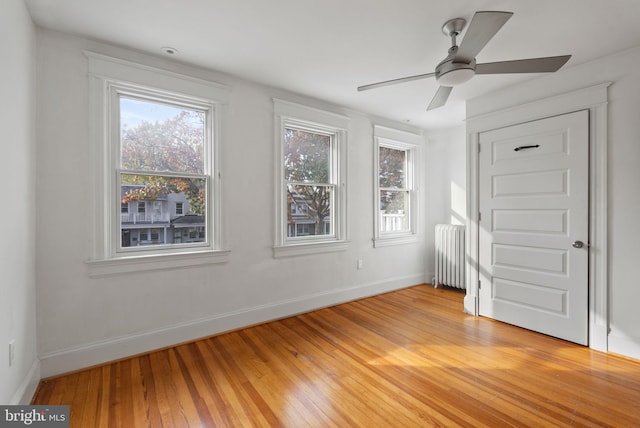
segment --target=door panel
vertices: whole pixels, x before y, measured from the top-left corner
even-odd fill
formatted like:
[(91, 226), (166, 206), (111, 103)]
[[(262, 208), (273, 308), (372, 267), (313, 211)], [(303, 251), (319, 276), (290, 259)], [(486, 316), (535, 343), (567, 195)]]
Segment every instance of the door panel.
[(494, 244), (492, 258), (495, 267), (500, 267), (510, 269), (517, 269), (535, 272), (553, 273), (563, 275), (567, 275), (566, 257), (567, 255), (565, 250), (561, 250), (549, 248), (525, 247), (516, 245)]
[(549, 312), (555, 315), (566, 315), (566, 292), (550, 287), (538, 286), (534, 284), (506, 280), (497, 278), (494, 281), (493, 287), (494, 291), (494, 299), (511, 304), (524, 305), (536, 308), (538, 310)]
[(582, 344), (588, 343), (588, 246), (573, 248), (572, 243), (578, 240), (588, 243), (588, 111), (581, 111), (486, 132), (480, 134), (479, 203), (481, 218), (479, 225), (479, 254), (480, 272), (479, 311), (481, 315)]
[(493, 216), (493, 230), (501, 232), (510, 232), (531, 233), (555, 235), (567, 235), (567, 210), (494, 210), (492, 214)]
[(541, 195), (554, 196), (563, 196), (567, 194), (567, 181), (568, 179), (566, 170), (558, 170), (556, 171), (543, 171), (524, 173), (506, 174), (498, 175), (493, 177), (492, 193), (494, 198), (507, 197), (511, 198), (516, 197), (541, 196)]

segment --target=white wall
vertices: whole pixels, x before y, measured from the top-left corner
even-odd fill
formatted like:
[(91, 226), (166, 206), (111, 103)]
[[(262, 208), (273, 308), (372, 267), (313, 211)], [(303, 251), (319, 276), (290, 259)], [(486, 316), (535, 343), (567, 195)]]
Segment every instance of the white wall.
[(640, 359), (640, 313), (637, 309), (640, 298), (640, 288), (638, 284), (638, 260), (640, 256), (640, 228), (637, 223), (640, 210), (640, 166), (640, 47), (593, 62), (563, 70), (468, 102), (467, 107), (468, 118), (474, 116), (543, 98), (549, 97), (605, 82), (614, 82), (609, 88), (608, 121), (608, 210), (608, 263), (609, 317), (611, 331), (608, 338), (609, 351)]
[(439, 223), (460, 224), (465, 224), (466, 212), (466, 134), (464, 125), (458, 127), (427, 134), (428, 146), (427, 144), (425, 171), (427, 193), (425, 205), (426, 217), (426, 228), (425, 232), (427, 257), (426, 272), (429, 282), (435, 274), (434, 233), (434, 226)]
[[(38, 30), (38, 205), (38, 333), (43, 377), (234, 328), (424, 282), (425, 243), (373, 249), (373, 230), (373, 122), (365, 116), (309, 99), (220, 74), (46, 30)], [(231, 93), (224, 125), (221, 158), (223, 181), (223, 204), (226, 237), (232, 253), (228, 264), (114, 276), (98, 279), (89, 278), (86, 264), (91, 248), (89, 210), (91, 182), (89, 152), (87, 63), (82, 49), (89, 50), (208, 79), (230, 86)], [(274, 187), (273, 97), (326, 109), (351, 116), (348, 145), (348, 231), (350, 243), (348, 251), (282, 259), (272, 258), (274, 211)], [(364, 269), (356, 270), (356, 259), (364, 260)], [(377, 123), (402, 129), (403, 124)]]
[[(0, 222), (3, 226), (0, 244), (0, 404), (23, 404), (30, 399), (39, 376), (36, 346), (35, 270), (35, 173), (35, 65), (35, 31), (27, 10), (22, 1), (12, 0), (0, 2), (0, 28), (4, 37), (0, 41), (0, 50), (4, 53), (0, 71), (0, 120), (2, 156), (3, 161), (0, 170), (0, 181), (3, 185), (3, 207), (0, 211)], [(9, 343), (15, 341), (15, 362), (9, 366)]]

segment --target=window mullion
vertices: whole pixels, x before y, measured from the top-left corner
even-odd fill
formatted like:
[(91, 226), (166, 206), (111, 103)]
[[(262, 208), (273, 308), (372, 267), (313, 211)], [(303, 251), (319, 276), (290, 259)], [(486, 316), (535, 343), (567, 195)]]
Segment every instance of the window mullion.
[(142, 170), (116, 169), (116, 173), (123, 175), (149, 176), (158, 177), (184, 178), (205, 179), (210, 176), (207, 174), (200, 174), (180, 173), (176, 173), (164, 171), (159, 172)]
[(289, 181), (285, 181), (285, 185), (302, 186), (306, 186), (327, 187), (331, 187), (331, 186), (335, 187), (335, 184), (331, 183), (319, 182), (307, 182)]

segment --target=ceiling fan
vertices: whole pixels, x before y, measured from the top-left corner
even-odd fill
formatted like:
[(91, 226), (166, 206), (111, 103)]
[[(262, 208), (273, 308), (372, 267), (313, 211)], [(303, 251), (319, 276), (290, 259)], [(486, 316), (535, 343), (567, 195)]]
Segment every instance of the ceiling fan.
[(395, 79), (359, 86), (357, 90), (362, 91), (399, 83), (426, 78), (435, 77), (440, 85), (438, 90), (428, 106), (427, 111), (443, 106), (446, 102), (454, 86), (464, 83), (477, 74), (537, 73), (546, 72), (554, 72), (561, 68), (571, 57), (570, 55), (525, 59), (478, 64), (475, 59), (477, 55), (513, 14), (512, 12), (490, 11), (478, 11), (474, 15), (462, 41), (458, 47), (456, 39), (466, 25), (466, 20), (462, 18), (456, 18), (449, 20), (443, 25), (442, 30), (445, 35), (451, 38), (452, 45), (448, 52), (448, 56), (437, 65), (434, 72)]

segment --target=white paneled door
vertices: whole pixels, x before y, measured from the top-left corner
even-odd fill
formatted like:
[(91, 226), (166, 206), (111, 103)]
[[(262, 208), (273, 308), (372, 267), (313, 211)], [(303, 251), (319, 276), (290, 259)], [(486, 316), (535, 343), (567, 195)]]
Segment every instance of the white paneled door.
[(584, 345), (588, 345), (588, 214), (589, 116), (586, 110), (480, 133), (479, 138), (480, 149), (479, 182), (479, 254), (480, 274), (479, 311), (481, 315)]

